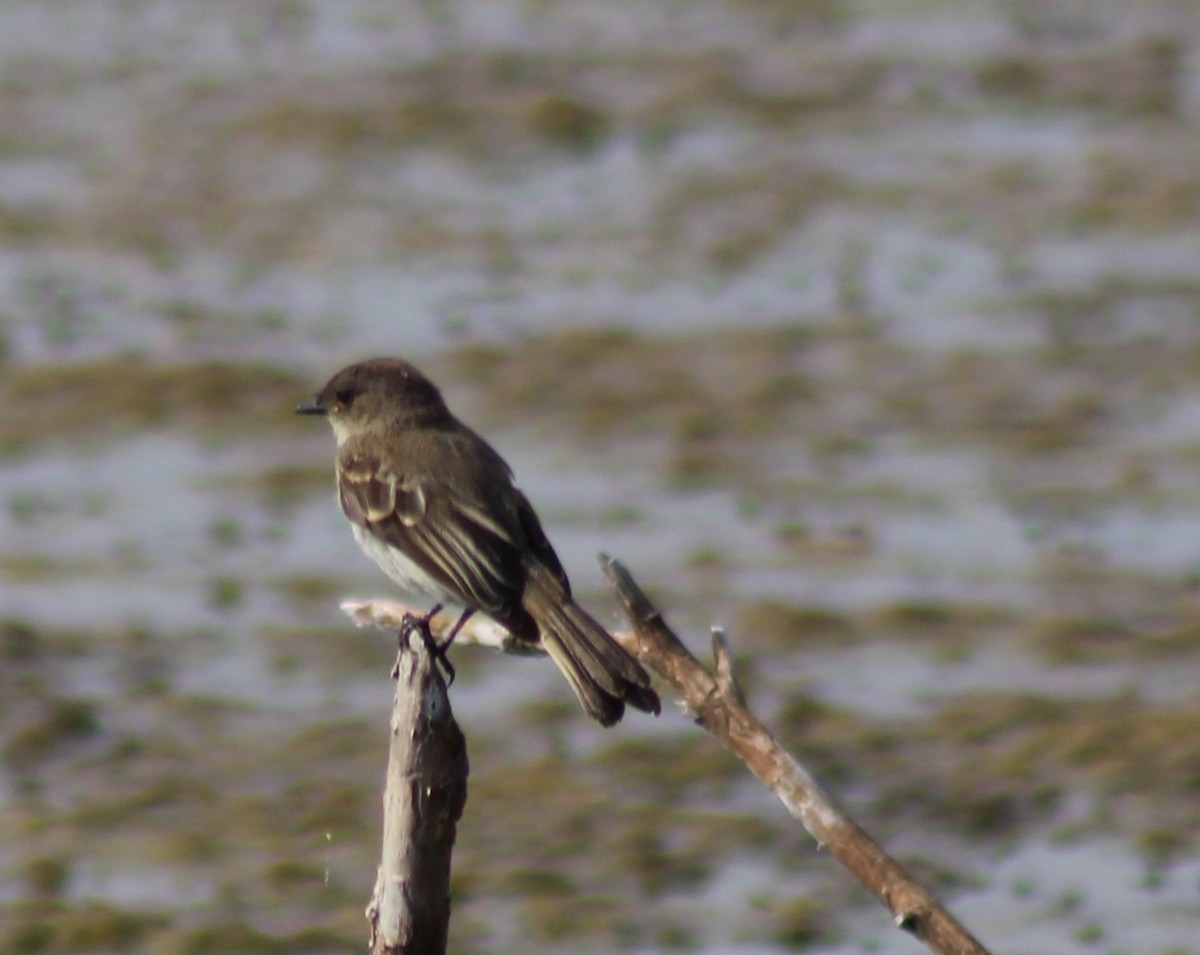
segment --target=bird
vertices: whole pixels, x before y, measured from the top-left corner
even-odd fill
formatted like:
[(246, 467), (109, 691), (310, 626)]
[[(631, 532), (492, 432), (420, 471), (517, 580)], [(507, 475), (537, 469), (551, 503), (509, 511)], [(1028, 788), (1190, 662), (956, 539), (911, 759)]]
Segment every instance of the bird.
[(325, 416), (338, 443), (335, 468), (338, 501), (359, 546), (405, 593), (434, 601), (426, 622), (446, 604), (463, 608), (441, 651), (447, 648), (468, 618), (479, 611), (503, 626), (519, 641), (541, 646), (565, 677), (585, 712), (604, 727), (620, 722), (627, 705), (657, 716), (661, 705), (645, 669), (573, 597), (569, 579), (528, 498), (515, 486), (512, 469), (491, 444), (452, 414), (437, 386), (411, 363), (401, 358), (381, 357), (354, 363), (338, 371), (311, 399), (295, 408), (299, 415)]

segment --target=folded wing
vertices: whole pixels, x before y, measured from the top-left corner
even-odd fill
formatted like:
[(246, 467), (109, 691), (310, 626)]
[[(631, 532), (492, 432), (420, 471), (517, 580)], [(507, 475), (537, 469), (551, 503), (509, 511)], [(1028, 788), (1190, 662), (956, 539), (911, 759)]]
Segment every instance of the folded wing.
[(510, 530), (479, 501), (469, 500), (445, 487), (435, 487), (429, 479), (422, 480), (395, 473), (376, 458), (360, 453), (339, 460), (339, 501), (347, 518), (390, 546), (395, 547), (464, 604), (503, 619), (505, 608), (518, 604), (525, 577), (516, 536), (521, 530)]

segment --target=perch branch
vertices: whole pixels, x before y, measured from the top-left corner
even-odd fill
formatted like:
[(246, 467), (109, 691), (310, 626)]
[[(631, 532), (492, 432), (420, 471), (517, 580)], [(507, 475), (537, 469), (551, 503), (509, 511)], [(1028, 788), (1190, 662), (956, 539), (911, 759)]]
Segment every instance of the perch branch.
[(451, 712), (443, 676), (419, 636), (408, 640), (399, 620), (392, 628), (401, 631), (401, 646), (395, 669), (396, 687), (390, 725), (390, 741), (384, 798), (382, 855), (375, 886), (366, 914), (371, 926), (371, 953), (377, 955), (445, 955), (450, 912), (449, 876), (456, 826), (466, 802), (468, 765), (465, 740)]
[(712, 641), (716, 677), (710, 675), (690, 653), (622, 564), (601, 554), (600, 560), (605, 576), (621, 600), (634, 629), (631, 652), (674, 687), (700, 725), (721, 739), (779, 799), (785, 807), (851, 874), (889, 909), (897, 926), (923, 941), (932, 951), (944, 955), (988, 955), (987, 950), (938, 901), (833, 802), (808, 772), (785, 750), (746, 705), (734, 676), (728, 640), (723, 632), (715, 630)]
[[(392, 631), (399, 630), (406, 616), (424, 616), (427, 609), (384, 598), (375, 598), (366, 600), (346, 599), (341, 602), (340, 607), (358, 627), (370, 626)], [(516, 639), (502, 626), (477, 613), (467, 621), (455, 639), (455, 645), (476, 644), (519, 655), (545, 655), (539, 647)], [(439, 613), (430, 622), (430, 630), (435, 636), (445, 638), (457, 619), (457, 614)]]
[[(723, 630), (713, 631), (714, 676), (710, 674), (685, 647), (623, 565), (602, 555), (601, 562), (606, 578), (621, 600), (634, 629), (613, 634), (628, 651), (666, 680), (682, 698), (697, 722), (723, 741), (780, 800), (788, 812), (857, 879), (889, 909), (897, 926), (923, 941), (931, 951), (944, 955), (989, 955), (986, 949), (920, 884), (834, 803), (833, 799), (748, 709), (735, 675), (729, 641)], [(389, 600), (343, 601), (342, 608), (361, 626), (369, 623), (394, 629), (405, 614), (421, 612)], [(502, 627), (475, 616), (457, 639), (514, 653), (540, 652), (514, 640)], [(432, 621), (434, 631), (444, 633), (455, 620), (450, 615)]]

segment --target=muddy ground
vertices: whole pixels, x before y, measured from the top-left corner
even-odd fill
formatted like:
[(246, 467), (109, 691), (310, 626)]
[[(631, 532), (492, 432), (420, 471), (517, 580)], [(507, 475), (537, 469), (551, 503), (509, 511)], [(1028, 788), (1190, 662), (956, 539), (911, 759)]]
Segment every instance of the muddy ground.
[[(1169, 955), (1200, 952), (1200, 696), (1200, 15), (1189, 3), (735, 2), (223, 2), (8, 2), (0, 42), (0, 645), (0, 945), (7, 952), (361, 952), (375, 871), (392, 652), (386, 636), (354, 629), (337, 609), (342, 596), (390, 595), (389, 585), (355, 548), (332, 499), (331, 436), (290, 410), (345, 361), (403, 353), (440, 380), (452, 405), (508, 456), (588, 606), (616, 625), (594, 554), (620, 556), (698, 649), (714, 622), (729, 629), (752, 703), (828, 788), (998, 952)], [(452, 699), (471, 748), (471, 790), (454, 863), (453, 952), (920, 952), (721, 748), (673, 709), (605, 732), (588, 722), (549, 663), (461, 647)]]

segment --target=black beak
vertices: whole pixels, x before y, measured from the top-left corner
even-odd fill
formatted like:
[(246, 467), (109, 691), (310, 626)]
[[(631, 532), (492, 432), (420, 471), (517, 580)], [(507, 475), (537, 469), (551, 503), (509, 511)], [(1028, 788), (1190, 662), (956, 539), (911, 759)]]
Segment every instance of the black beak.
[(323, 416), (327, 414), (327, 407), (321, 403), (318, 398), (314, 396), (313, 398), (299, 405), (295, 410), (295, 414), (306, 415), (319, 415)]

